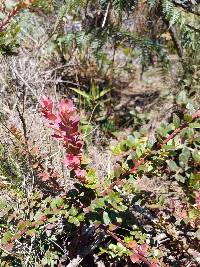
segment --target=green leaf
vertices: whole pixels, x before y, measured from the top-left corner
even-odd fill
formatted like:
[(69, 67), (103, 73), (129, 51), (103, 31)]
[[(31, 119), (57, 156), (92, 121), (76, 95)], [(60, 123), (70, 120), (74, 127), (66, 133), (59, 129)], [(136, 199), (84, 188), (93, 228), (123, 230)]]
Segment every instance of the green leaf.
[(189, 127), (187, 128), (182, 130), (182, 132), (180, 134), (181, 137), (186, 138), (188, 139), (193, 138), (194, 134), (194, 129)]
[(94, 128), (91, 124), (88, 123), (87, 125), (81, 125), (80, 127), (81, 131), (85, 134), (83, 135), (86, 136), (90, 134)]
[(169, 151), (174, 150), (175, 150), (176, 147), (173, 145), (165, 145), (164, 144), (163, 149), (167, 150), (171, 150)]
[(184, 120), (189, 123), (193, 120), (192, 117), (193, 116), (189, 114), (185, 114), (184, 116)]
[(129, 141), (130, 146), (134, 146), (135, 142), (135, 138), (131, 135), (130, 134), (127, 138), (128, 143)]
[(115, 208), (119, 211), (124, 212), (126, 209), (127, 211), (127, 206), (123, 205), (124, 204), (120, 204)]
[(168, 130), (162, 127), (160, 127), (158, 131), (159, 131), (159, 133), (162, 137), (166, 137), (168, 133)]
[(73, 206), (70, 210), (70, 215), (72, 216), (76, 216), (78, 214), (78, 210), (74, 207)]
[(181, 175), (177, 173), (176, 175), (175, 173), (175, 179), (179, 182), (184, 183), (186, 179), (186, 178)]
[(5, 244), (6, 243), (10, 241), (11, 241), (11, 240), (13, 236), (11, 232), (9, 231), (8, 231), (3, 234), (3, 238), (2, 238), (1, 242)]
[(119, 146), (112, 146), (111, 144), (110, 148), (111, 152), (115, 155), (116, 155), (116, 156), (121, 154), (122, 151), (121, 150)]
[(187, 164), (191, 154), (189, 149), (185, 147), (186, 148), (183, 148), (182, 152), (179, 156), (179, 161), (185, 165)]
[(5, 6), (8, 11), (12, 10), (14, 7), (15, 5), (16, 7), (16, 1), (12, 0), (6, 0), (5, 2)]
[(120, 143), (120, 147), (121, 151), (125, 152), (129, 150), (130, 148), (126, 140), (125, 140)]
[(0, 13), (0, 20), (3, 20), (5, 18), (5, 14), (1, 12)]
[(170, 160), (167, 162), (169, 167), (171, 171), (176, 172), (179, 168), (175, 161), (171, 160)]
[(84, 213), (80, 213), (77, 217), (78, 221), (81, 221), (79, 222), (84, 221)]
[(103, 220), (104, 224), (109, 225), (111, 223), (108, 212), (104, 211), (103, 214)]
[(148, 0), (149, 8), (152, 9), (156, 7), (157, 1), (155, 0)]
[(18, 224), (18, 227), (20, 231), (26, 228), (29, 223), (30, 222), (24, 221), (21, 220)]
[(34, 236), (37, 232), (37, 230), (35, 229), (30, 229), (27, 231), (27, 235), (32, 236)]
[(192, 219), (193, 220), (199, 217), (199, 211), (195, 209), (191, 209), (193, 210), (189, 210), (189, 219)]
[(75, 217), (71, 216), (69, 216), (68, 221), (68, 222), (76, 225), (77, 226), (81, 225), (80, 224), (79, 220)]
[(117, 179), (123, 172), (123, 169), (119, 164), (115, 164), (114, 169), (114, 175)]
[(154, 136), (150, 136), (147, 143), (148, 148), (152, 148), (153, 146), (156, 142), (157, 141), (155, 136), (153, 135)]
[(185, 91), (181, 91), (178, 96), (177, 99), (177, 103), (180, 104), (187, 104), (188, 101), (187, 96)]
[(195, 123), (190, 123), (189, 126), (190, 128), (199, 129), (200, 129), (200, 123), (194, 122)]
[(186, 108), (192, 112), (193, 113), (195, 113), (196, 110), (193, 104), (191, 103), (187, 103)]
[(82, 96), (89, 100), (91, 100), (91, 99), (90, 95), (85, 92), (79, 88), (77, 88), (67, 87), (70, 89)]
[(58, 197), (54, 199), (53, 199), (50, 205), (52, 209), (55, 208), (59, 208), (63, 205), (64, 201), (62, 198)]
[(89, 180), (89, 183), (93, 183), (92, 184), (97, 182), (98, 181), (97, 178), (96, 174), (96, 170), (92, 168), (90, 168), (87, 172), (87, 176)]
[(177, 128), (180, 126), (180, 118), (175, 114), (173, 114), (173, 123), (176, 129)]
[(110, 92), (110, 89), (104, 89), (104, 90), (100, 92), (100, 97), (102, 97), (106, 94)]
[(136, 177), (134, 175), (130, 174), (129, 177), (128, 181), (131, 183), (135, 182), (136, 181)]
[(196, 149), (195, 149), (192, 154), (192, 156), (195, 162), (200, 162), (200, 151), (199, 151)]
[(140, 147), (138, 146), (136, 149), (136, 154), (139, 159), (142, 155), (142, 152)]

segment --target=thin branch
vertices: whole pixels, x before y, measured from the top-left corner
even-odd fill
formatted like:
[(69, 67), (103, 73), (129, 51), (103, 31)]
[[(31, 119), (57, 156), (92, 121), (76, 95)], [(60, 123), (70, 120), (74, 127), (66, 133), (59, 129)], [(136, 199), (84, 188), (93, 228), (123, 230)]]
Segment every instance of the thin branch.
[(179, 56), (181, 61), (183, 62), (184, 60), (184, 56), (183, 49), (181, 43), (181, 42), (178, 37), (176, 27), (173, 25), (172, 25), (169, 27), (169, 31), (172, 39), (174, 43), (175, 47), (177, 51), (178, 56)]
[(111, 230), (107, 229), (103, 226), (100, 227), (103, 228), (107, 234), (117, 241), (117, 242), (121, 244), (130, 251), (134, 254), (137, 254), (141, 261), (148, 265), (149, 266), (151, 266), (151, 262), (150, 264), (149, 260), (145, 259), (147, 258), (143, 256), (145, 255), (143, 255), (138, 251), (134, 249), (129, 247), (126, 243), (113, 232)]
[(34, 0), (30, 0), (26, 1), (26, 3), (24, 2), (25, 3), (20, 3), (12, 9), (2, 21), (0, 24), (0, 32), (4, 30), (8, 25), (12, 19), (14, 17), (19, 13), (21, 9), (28, 7)]
[(27, 88), (29, 88), (32, 93), (35, 97), (35, 98), (39, 100), (37, 95), (31, 87), (27, 82), (19, 73), (15, 67), (12, 68), (14, 69), (12, 69), (17, 76), (18, 76)]
[(102, 27), (103, 28), (104, 28), (107, 18), (110, 8), (111, 4), (111, 2), (109, 2), (107, 6), (106, 12), (103, 20)]

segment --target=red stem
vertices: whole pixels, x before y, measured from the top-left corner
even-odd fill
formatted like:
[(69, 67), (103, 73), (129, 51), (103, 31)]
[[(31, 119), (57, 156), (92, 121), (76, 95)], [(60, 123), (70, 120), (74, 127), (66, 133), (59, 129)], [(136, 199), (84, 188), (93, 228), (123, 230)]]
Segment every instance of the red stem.
[(151, 264), (146, 257), (143, 256), (145, 255), (143, 255), (138, 251), (132, 248), (131, 248), (122, 240), (114, 233), (110, 230), (108, 229), (104, 229), (106, 228), (102, 226), (101, 228), (103, 228), (107, 234), (117, 241), (117, 242), (122, 244), (123, 246), (129, 250), (130, 250), (134, 253), (132, 254), (137, 254), (141, 261), (148, 265), (149, 267)]
[(0, 26), (0, 31), (3, 31), (7, 25), (8, 25), (11, 19), (15, 16), (16, 16), (17, 12), (18, 14), (20, 10), (30, 5), (34, 0), (29, 0), (28, 3), (20, 3), (10, 11), (6, 17), (1, 21)]
[[(167, 145), (168, 141), (172, 140), (180, 131), (187, 127), (189, 123), (186, 122), (182, 124), (179, 128), (175, 129), (173, 133), (168, 136), (163, 142), (161, 146), (161, 149), (166, 143)], [(200, 117), (200, 110), (199, 110), (193, 115), (192, 116), (192, 120), (194, 120), (199, 117)]]

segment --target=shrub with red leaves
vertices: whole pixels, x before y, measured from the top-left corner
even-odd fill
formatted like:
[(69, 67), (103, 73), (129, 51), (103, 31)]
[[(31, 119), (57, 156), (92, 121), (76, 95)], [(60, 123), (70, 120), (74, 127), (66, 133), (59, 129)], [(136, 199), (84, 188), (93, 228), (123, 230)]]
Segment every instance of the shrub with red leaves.
[(54, 130), (53, 137), (63, 141), (63, 145), (65, 149), (66, 153), (66, 157), (63, 162), (68, 169), (73, 172), (76, 178), (82, 182), (86, 183), (86, 171), (81, 168), (81, 161), (83, 150), (83, 144), (84, 146), (83, 138), (81, 134), (78, 129), (78, 127), (80, 120), (80, 116), (77, 114), (76, 109), (72, 101), (68, 99), (63, 99), (58, 103), (56, 112), (53, 112), (53, 104), (52, 100), (48, 97), (42, 97), (41, 101), (40, 101), (42, 108), (41, 110), (43, 115), (49, 122), (50, 127)]

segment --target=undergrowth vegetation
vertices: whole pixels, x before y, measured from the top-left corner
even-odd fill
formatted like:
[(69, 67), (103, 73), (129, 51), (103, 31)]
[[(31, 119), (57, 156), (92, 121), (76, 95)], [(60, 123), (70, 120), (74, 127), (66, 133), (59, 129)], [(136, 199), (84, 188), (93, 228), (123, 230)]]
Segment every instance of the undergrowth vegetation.
[(0, 124), (0, 266), (92, 266), (199, 266), (200, 262), (199, 242), (200, 238), (200, 146), (199, 59), (198, 52), (199, 44), (199, 24), (200, 8), (196, 1), (156, 0), (143, 1), (107, 0), (86, 1), (82, 0), (63, 1), (37, 0), (18, 1), (7, 0), (0, 3), (0, 56), (1, 64), (0, 89), (1, 99)]

